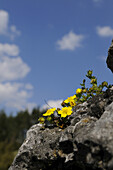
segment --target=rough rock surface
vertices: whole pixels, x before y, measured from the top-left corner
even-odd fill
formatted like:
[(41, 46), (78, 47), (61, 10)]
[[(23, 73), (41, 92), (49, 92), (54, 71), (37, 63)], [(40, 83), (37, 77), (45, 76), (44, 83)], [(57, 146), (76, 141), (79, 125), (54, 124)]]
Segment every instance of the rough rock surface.
[(106, 62), (109, 69), (113, 72), (113, 39), (110, 47), (108, 51), (108, 56)]
[[(113, 87), (108, 89), (102, 94), (94, 97), (88, 101), (76, 106), (74, 111), (70, 118), (70, 125), (64, 129), (60, 129), (56, 127), (50, 127), (45, 128), (39, 124), (33, 126), (28, 130), (25, 141), (20, 148), (17, 155), (14, 160), (9, 170), (76, 170), (113, 170)], [(109, 69), (113, 72), (113, 39), (111, 45), (108, 51), (108, 56), (106, 62)]]
[(28, 130), (26, 138), (24, 142), (20, 148), (17, 155), (14, 160), (9, 170), (76, 170), (113, 170), (113, 88), (106, 90), (105, 94), (98, 95), (94, 97), (87, 102), (76, 106), (75, 110), (71, 117), (71, 122), (69, 126), (64, 129), (60, 129), (56, 127), (52, 128), (44, 128), (38, 124), (33, 126)]

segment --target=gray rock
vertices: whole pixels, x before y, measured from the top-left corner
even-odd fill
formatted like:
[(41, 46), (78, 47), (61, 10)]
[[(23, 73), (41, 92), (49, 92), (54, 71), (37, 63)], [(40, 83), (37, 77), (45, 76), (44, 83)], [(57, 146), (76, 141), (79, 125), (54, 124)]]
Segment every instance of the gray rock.
[(113, 72), (113, 39), (110, 47), (108, 51), (108, 56), (106, 62), (109, 69)]
[(106, 90), (105, 94), (98, 95), (86, 102), (75, 107), (75, 110), (72, 115), (70, 119), (70, 125), (64, 129), (60, 129), (56, 127), (50, 128), (45, 128), (39, 124), (33, 126), (27, 131), (26, 139), (20, 148), (17, 155), (14, 160), (9, 170), (68, 170), (113, 170), (113, 88)]
[[(9, 169), (10, 170), (70, 170), (113, 170), (113, 87), (107, 90), (103, 94), (94, 96), (93, 98), (82, 104), (76, 106), (73, 113), (70, 117), (70, 124), (64, 129), (59, 129), (58, 127), (50, 126), (46, 128), (39, 124), (33, 126), (29, 129), (27, 133), (26, 138), (19, 150), (12, 164)], [(111, 45), (108, 51), (108, 56), (106, 61), (109, 69), (113, 72), (113, 39)]]

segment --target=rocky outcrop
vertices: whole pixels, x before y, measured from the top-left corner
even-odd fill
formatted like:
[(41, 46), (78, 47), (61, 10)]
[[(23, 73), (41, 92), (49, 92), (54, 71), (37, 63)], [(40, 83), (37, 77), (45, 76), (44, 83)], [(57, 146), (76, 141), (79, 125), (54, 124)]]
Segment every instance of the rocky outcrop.
[(14, 160), (9, 170), (68, 170), (113, 170), (113, 88), (106, 90), (105, 94), (98, 95), (94, 97), (87, 102), (76, 106), (75, 110), (70, 119), (71, 123), (68, 127), (64, 129), (60, 129), (56, 127), (52, 128), (45, 128), (39, 124), (33, 126), (28, 130), (26, 138), (24, 142), (20, 148), (17, 155)]
[(110, 47), (108, 51), (108, 56), (106, 62), (109, 69), (113, 72), (113, 39)]
[[(76, 170), (113, 170), (113, 87), (111, 87), (102, 94), (94, 96), (93, 98), (82, 104), (76, 106), (73, 113), (70, 117), (70, 125), (64, 129), (60, 129), (57, 127), (48, 127), (46, 128), (39, 124), (34, 125), (28, 130), (25, 141), (20, 148), (9, 170)], [(113, 40), (108, 52), (107, 64), (113, 73)]]

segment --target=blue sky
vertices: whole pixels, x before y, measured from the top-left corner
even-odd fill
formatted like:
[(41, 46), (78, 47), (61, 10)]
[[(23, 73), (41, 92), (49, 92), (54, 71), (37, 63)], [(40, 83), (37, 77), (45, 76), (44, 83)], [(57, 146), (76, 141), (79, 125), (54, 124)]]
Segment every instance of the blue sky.
[(88, 1), (80, 0), (59, 0), (55, 1), (51, 0), (9, 0), (0, 0), (0, 101), (1, 109), (5, 109), (8, 113), (12, 112), (14, 113), (19, 110), (28, 108), (30, 111), (34, 107), (40, 106), (44, 108), (45, 104), (44, 100), (46, 100), (51, 107), (58, 106), (61, 101), (69, 96), (74, 94), (77, 88), (80, 87), (80, 84), (85, 77), (87, 71), (91, 69), (97, 77), (100, 84), (104, 80), (112, 84), (113, 76), (111, 72), (107, 67), (105, 60), (106, 60), (109, 46), (113, 37), (113, 12), (112, 8), (113, 4), (112, 0), (107, 1), (105, 0), (86, 0)]

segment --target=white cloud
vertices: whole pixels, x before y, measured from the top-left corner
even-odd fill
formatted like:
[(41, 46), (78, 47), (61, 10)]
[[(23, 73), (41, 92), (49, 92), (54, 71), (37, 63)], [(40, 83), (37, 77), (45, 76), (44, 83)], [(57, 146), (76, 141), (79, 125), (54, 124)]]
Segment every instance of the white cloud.
[(60, 41), (59, 39), (56, 44), (57, 44), (59, 49), (62, 50), (74, 50), (82, 45), (81, 44), (81, 43), (84, 38), (84, 36), (82, 35), (78, 35), (71, 31), (70, 32), (62, 37)]
[(113, 36), (113, 29), (111, 27), (107, 26), (102, 27), (98, 26), (96, 27), (97, 33), (98, 35), (104, 37), (109, 37)]
[[(23, 78), (29, 73), (30, 69), (30, 67), (25, 63), (23, 61), (20, 57), (16, 57), (19, 55), (19, 47), (14, 44), (1, 44), (0, 42), (0, 58), (1, 56), (0, 61), (0, 82), (6, 81), (17, 80), (21, 78)], [(9, 57), (12, 56), (13, 56), (13, 58)], [(15, 57), (17, 58), (14, 58)]]
[(16, 83), (12, 83), (9, 81), (13, 81), (18, 80), (23, 78), (29, 73), (30, 69), (30, 68), (19, 56), (18, 58), (19, 52), (19, 47), (14, 44), (4, 44), (0, 43), (0, 91), (1, 95), (0, 100), (0, 104), (6, 107), (7, 108), (12, 108), (13, 112), (16, 108), (16, 110), (23, 110), (27, 108), (31, 113), (32, 108), (36, 106), (36, 104), (31, 102), (29, 102), (29, 98), (33, 95), (31, 95), (33, 87), (30, 83), (24, 84)]
[(20, 35), (21, 33), (19, 30), (18, 31), (15, 25), (13, 25), (9, 26), (8, 22), (9, 24), (9, 16), (8, 12), (4, 10), (0, 10), (0, 33), (1, 35), (5, 35), (11, 38), (11, 40), (14, 40), (15, 37)]
[(8, 23), (9, 17), (8, 12), (4, 11), (5, 10), (0, 10), (0, 34), (6, 34), (8, 27)]
[(32, 108), (36, 106), (36, 105), (37, 104), (28, 102), (28, 100), (31, 96), (31, 95), (27, 90), (23, 88), (24, 84), (18, 83), (12, 83), (8, 82), (6, 83), (0, 83), (0, 101), (1, 105), (5, 105), (3, 106), (11, 108), (15, 109), (14, 108), (19, 110), (23, 110), (27, 108), (31, 110)]
[(42, 105), (41, 110), (45, 109), (43, 110), (48, 109), (51, 107), (60, 108), (62, 108), (61, 104), (63, 101), (63, 99), (58, 99), (60, 100), (51, 100), (47, 101), (47, 104)]
[(3, 57), (0, 61), (0, 82), (6, 81), (17, 80), (21, 78), (23, 78), (28, 74), (30, 70), (29, 66), (25, 63), (24, 63), (20, 57), (13, 58), (7, 57)]
[[(0, 58), (1, 56), (0, 61), (0, 82), (6, 81), (17, 80), (21, 78), (23, 78), (29, 73), (30, 69), (30, 67), (25, 63), (23, 61), (20, 57), (16, 57), (19, 55), (19, 47), (14, 44), (10, 45), (12, 44), (1, 44), (0, 42)], [(13, 56), (13, 58), (9, 57), (12, 56)]]
[(13, 56), (17, 56), (19, 53), (19, 47), (14, 44), (9, 44), (5, 43), (7, 44), (1, 44), (0, 42), (0, 55), (6, 55)]
[[(29, 83), (23, 84), (25, 83), (18, 83), (13, 81), (21, 79), (23, 78), (29, 73), (30, 69), (30, 67), (18, 56), (20, 51), (18, 46), (14, 44), (10, 44), (6, 43), (4, 44), (0, 43), (0, 103), (1, 107), (6, 107), (4, 108), (10, 109), (10, 107), (12, 111), (19, 110), (23, 110), (27, 109), (31, 112), (33, 108), (37, 106), (36, 103), (32, 102), (29, 101), (32, 95), (33, 86)], [(9, 25), (9, 16), (8, 12), (4, 10), (0, 10), (0, 35), (3, 35), (9, 37), (13, 40), (15, 37), (20, 35), (21, 33), (16, 27), (15, 25)], [(13, 83), (11, 82), (12, 80), (13, 82)]]

